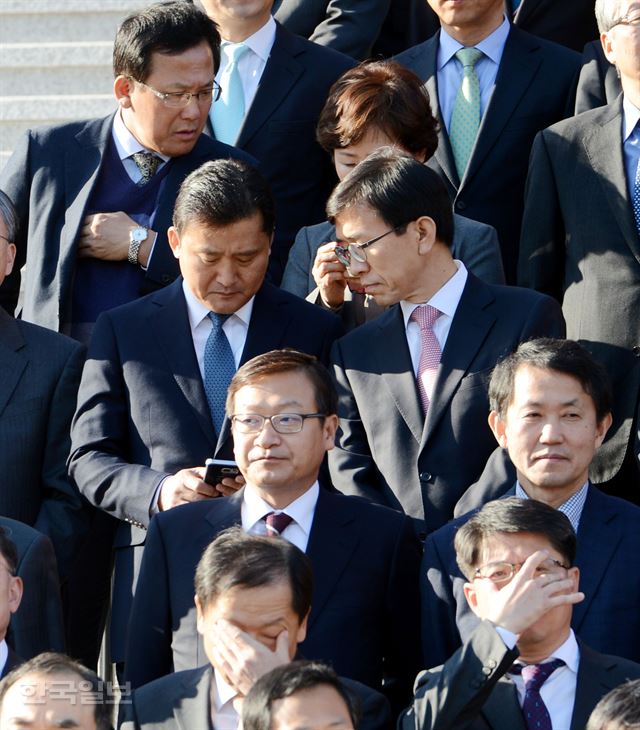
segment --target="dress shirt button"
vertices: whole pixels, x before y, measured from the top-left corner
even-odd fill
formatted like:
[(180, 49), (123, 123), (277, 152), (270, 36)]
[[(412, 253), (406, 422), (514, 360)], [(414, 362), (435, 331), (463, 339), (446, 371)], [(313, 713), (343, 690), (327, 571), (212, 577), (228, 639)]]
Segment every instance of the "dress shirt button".
[(432, 474), (429, 472), (425, 471), (425, 472), (420, 473), (419, 477), (421, 481), (430, 481), (432, 478)]

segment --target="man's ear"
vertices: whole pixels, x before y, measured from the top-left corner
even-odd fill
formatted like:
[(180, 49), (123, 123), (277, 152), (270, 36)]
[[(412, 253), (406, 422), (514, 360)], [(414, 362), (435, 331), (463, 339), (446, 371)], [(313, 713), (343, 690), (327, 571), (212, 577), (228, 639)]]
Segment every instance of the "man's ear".
[(474, 582), (466, 582), (463, 587), (465, 597), (469, 606), (473, 612), (473, 613), (482, 618), (479, 611), (478, 604), (478, 597), (476, 588)]
[(196, 608), (197, 628), (198, 633), (202, 635), (204, 634), (204, 613), (203, 608), (199, 599), (197, 595), (195, 595), (194, 600)]
[(9, 587), (8, 604), (9, 609), (12, 614), (16, 612), (20, 605), (23, 593), (23, 581), (18, 575), (11, 578)]
[(0, 245), (6, 245), (6, 265), (5, 270), (3, 275), (0, 271), (0, 284), (5, 276), (9, 276), (13, 270), (13, 266), (15, 258), (16, 250), (15, 244), (11, 243), (6, 244), (0, 243)]
[(596, 443), (595, 445), (596, 449), (600, 447), (612, 423), (612, 414), (608, 412), (596, 426)]
[(180, 243), (180, 236), (177, 230), (174, 226), (170, 226), (167, 230), (168, 241), (172, 251), (175, 258), (179, 259), (181, 250)]
[(601, 44), (604, 54), (607, 59), (611, 64), (615, 65), (616, 56), (610, 36), (610, 32), (603, 32), (600, 36), (600, 40)]
[(337, 414), (332, 414), (325, 417), (323, 428), (323, 435), (327, 449), (330, 450), (335, 447), (335, 437), (339, 422)]
[(114, 94), (118, 102), (119, 107), (123, 108), (127, 108), (131, 107), (131, 98), (130, 98), (134, 88), (135, 82), (127, 76), (120, 75), (115, 78), (113, 88)]
[(496, 410), (492, 410), (488, 417), (488, 423), (497, 441), (502, 448), (507, 448), (506, 424)]
[(422, 216), (414, 222), (418, 236), (418, 251), (420, 255), (428, 254), (432, 249), (436, 241), (437, 233), (435, 221), (430, 216)]
[(296, 640), (298, 644), (302, 643), (306, 637), (307, 633), (307, 627), (310, 610), (309, 611), (304, 618), (300, 624), (296, 636)]

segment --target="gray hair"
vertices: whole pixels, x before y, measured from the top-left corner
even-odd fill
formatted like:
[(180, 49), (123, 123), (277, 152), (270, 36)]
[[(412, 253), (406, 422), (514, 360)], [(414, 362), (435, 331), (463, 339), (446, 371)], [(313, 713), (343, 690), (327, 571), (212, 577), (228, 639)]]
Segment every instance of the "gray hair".
[(18, 216), (14, 205), (9, 197), (0, 189), (0, 216), (4, 222), (7, 230), (7, 237), (10, 243), (15, 242), (18, 228)]
[(595, 14), (599, 31), (601, 33), (608, 32), (614, 25), (616, 19), (620, 17), (622, 4), (622, 0), (596, 0), (595, 5)]

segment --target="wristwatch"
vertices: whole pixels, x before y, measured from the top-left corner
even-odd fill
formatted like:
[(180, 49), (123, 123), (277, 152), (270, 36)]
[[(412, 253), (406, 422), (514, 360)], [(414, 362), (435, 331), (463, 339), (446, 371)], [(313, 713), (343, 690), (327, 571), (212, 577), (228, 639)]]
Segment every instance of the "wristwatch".
[(129, 246), (127, 259), (129, 263), (137, 266), (139, 262), (138, 258), (141, 245), (148, 237), (148, 229), (144, 227), (136, 227), (129, 231)]

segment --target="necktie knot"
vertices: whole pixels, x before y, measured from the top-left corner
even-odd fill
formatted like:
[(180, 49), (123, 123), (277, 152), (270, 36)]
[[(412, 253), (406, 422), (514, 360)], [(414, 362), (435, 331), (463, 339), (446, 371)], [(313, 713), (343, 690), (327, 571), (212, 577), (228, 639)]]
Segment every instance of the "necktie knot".
[(227, 320), (231, 315), (229, 314), (221, 314), (213, 312), (209, 312), (207, 315), (211, 322), (215, 331), (220, 331)]
[(136, 165), (142, 176), (137, 185), (144, 185), (155, 175), (162, 160), (156, 155), (150, 152), (142, 151), (133, 154), (131, 157)]
[(464, 68), (474, 68), (476, 63), (484, 56), (483, 52), (474, 47), (466, 47), (458, 50), (455, 55), (457, 59), (461, 62)]
[(539, 691), (542, 686), (555, 670), (564, 665), (566, 663), (561, 659), (552, 659), (554, 660), (541, 664), (519, 665), (513, 665), (512, 673), (517, 674), (521, 674), (527, 692), (531, 691), (535, 692)]
[(230, 44), (226, 47), (226, 51), (229, 58), (231, 64), (237, 64), (239, 61), (249, 49), (249, 47), (243, 43), (239, 43), (237, 44)]
[(263, 518), (266, 524), (268, 536), (279, 536), (293, 520), (293, 518), (283, 512), (278, 513), (274, 512), (269, 513)]
[(410, 318), (418, 323), (422, 331), (428, 330), (432, 330), (433, 326), (442, 313), (440, 310), (430, 305), (423, 305), (415, 308)]

